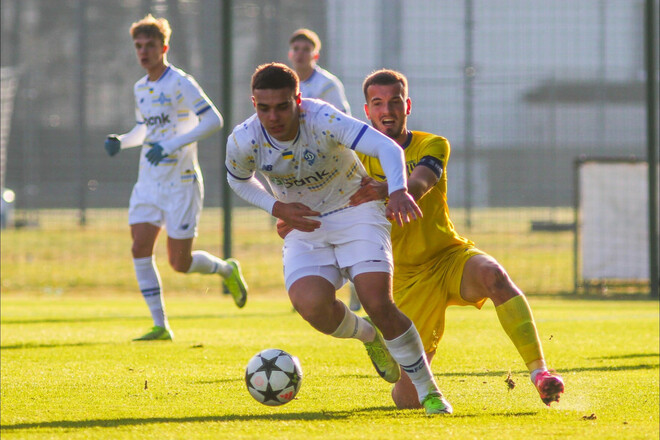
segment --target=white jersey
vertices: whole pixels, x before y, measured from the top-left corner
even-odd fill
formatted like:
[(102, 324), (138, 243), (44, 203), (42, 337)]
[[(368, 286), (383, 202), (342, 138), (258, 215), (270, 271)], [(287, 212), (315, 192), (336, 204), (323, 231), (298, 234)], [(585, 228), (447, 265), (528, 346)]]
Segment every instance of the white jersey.
[(140, 162), (138, 184), (155, 182), (175, 185), (189, 183), (197, 180), (202, 182), (202, 176), (197, 157), (197, 142), (192, 142), (182, 147), (167, 156), (156, 166), (151, 165), (145, 156), (150, 147), (149, 143), (161, 142), (181, 134), (189, 132), (198, 125), (198, 116), (212, 109), (213, 105), (193, 78), (180, 69), (170, 65), (157, 81), (149, 81), (147, 74), (135, 83), (134, 90), (136, 102), (136, 122), (146, 126), (146, 133), (140, 155)]
[(249, 180), (257, 170), (266, 178), (275, 198), (284, 203), (300, 202), (324, 215), (335, 212), (349, 206), (349, 198), (359, 188), (362, 177), (367, 176), (364, 168), (353, 150), (370, 126), (339, 111), (322, 101), (313, 99), (302, 99), (299, 115), (299, 130), (295, 140), (287, 142), (279, 142), (269, 136), (255, 114), (243, 123), (235, 127), (227, 142), (226, 168), (232, 177), (241, 180)]
[(303, 97), (308, 98), (320, 99), (331, 104), (341, 111), (350, 115), (350, 107), (345, 95), (344, 87), (340, 80), (334, 75), (316, 64), (310, 77), (305, 80), (300, 82), (300, 90)]

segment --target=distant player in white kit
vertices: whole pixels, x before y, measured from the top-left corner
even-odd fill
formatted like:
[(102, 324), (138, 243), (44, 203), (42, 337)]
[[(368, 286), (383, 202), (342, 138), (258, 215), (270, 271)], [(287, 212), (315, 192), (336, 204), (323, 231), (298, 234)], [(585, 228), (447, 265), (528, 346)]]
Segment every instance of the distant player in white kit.
[[(283, 64), (271, 63), (258, 67), (252, 78), (252, 98), (256, 113), (234, 129), (227, 142), (226, 166), (230, 185), (239, 196), (285, 222), (295, 229), (285, 237), (283, 250), (284, 278), (291, 302), (300, 315), (320, 332), (339, 338), (355, 338), (363, 342), (379, 375), (393, 384), (400, 378), (399, 364), (412, 380), (421, 403), (428, 414), (451, 413), (452, 409), (439, 390), (430, 370), (420, 337), (414, 325), (394, 304), (392, 296), (392, 258), (389, 217), (401, 225), (418, 218), (420, 211), (407, 190), (403, 152), (393, 141), (364, 123), (349, 116), (320, 100), (301, 98), (296, 72)], [(353, 150), (378, 158), (387, 176), (389, 197), (387, 208), (377, 201), (350, 207), (350, 197), (358, 190), (365, 171)], [(358, 317), (336, 298), (336, 290), (344, 284), (346, 278), (352, 279), (369, 319)], [(255, 176), (257, 170), (266, 178), (274, 196), (267, 191)]]
[(139, 63), (148, 74), (136, 82), (134, 89), (136, 104), (136, 126), (127, 134), (107, 136), (104, 147), (111, 157), (122, 149), (141, 146), (139, 174), (130, 199), (129, 210), (129, 223), (133, 240), (132, 251), (135, 271), (139, 287), (152, 315), (154, 326), (149, 332), (135, 339), (139, 341), (172, 340), (173, 336), (165, 311), (160, 277), (154, 258), (154, 247), (162, 226), (166, 227), (168, 236), (167, 245), (169, 262), (173, 269), (182, 273), (220, 274), (238, 307), (244, 307), (247, 296), (247, 286), (241, 273), (239, 263), (234, 259), (223, 260), (204, 251), (191, 251), (203, 205), (203, 180), (197, 157), (197, 141), (207, 137), (221, 128), (223, 123), (221, 115), (193, 78), (167, 62), (166, 57), (171, 30), (168, 22), (165, 18), (156, 19), (150, 14), (141, 20), (132, 24), (130, 30)]
[[(320, 99), (331, 104), (344, 113), (351, 115), (350, 106), (346, 97), (343, 84), (337, 77), (317, 64), (322, 44), (320, 39), (314, 31), (306, 28), (300, 28), (293, 32), (289, 39), (289, 48), (288, 57), (300, 80), (300, 91), (303, 98), (309, 98)], [(351, 284), (349, 308), (353, 311), (359, 311), (361, 306), (353, 284)]]
[(321, 41), (315, 32), (309, 29), (302, 28), (295, 31), (290, 37), (288, 57), (299, 78), (299, 87), (303, 98), (311, 98), (320, 99), (331, 104), (341, 111), (350, 115), (350, 107), (346, 98), (343, 84), (337, 77), (317, 64), (320, 55)]

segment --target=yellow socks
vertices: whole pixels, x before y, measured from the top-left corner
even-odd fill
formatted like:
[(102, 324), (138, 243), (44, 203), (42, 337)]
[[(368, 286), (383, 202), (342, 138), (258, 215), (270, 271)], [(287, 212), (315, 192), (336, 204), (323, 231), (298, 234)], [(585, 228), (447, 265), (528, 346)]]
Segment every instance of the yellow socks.
[(529, 370), (533, 371), (540, 368), (545, 368), (545, 363), (542, 349), (532, 314), (531, 310), (525, 297), (521, 295), (513, 298), (496, 307), (496, 312), (503, 328), (510, 338), (520, 354)]

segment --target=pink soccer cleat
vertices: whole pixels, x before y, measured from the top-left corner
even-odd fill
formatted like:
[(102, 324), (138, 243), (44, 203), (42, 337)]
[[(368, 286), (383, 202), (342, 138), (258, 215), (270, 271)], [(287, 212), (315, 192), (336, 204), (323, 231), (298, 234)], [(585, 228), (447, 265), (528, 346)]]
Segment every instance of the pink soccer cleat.
[(549, 371), (542, 371), (536, 375), (534, 382), (542, 401), (548, 406), (553, 402), (558, 402), (561, 394), (564, 392), (564, 384), (563, 380), (560, 376)]

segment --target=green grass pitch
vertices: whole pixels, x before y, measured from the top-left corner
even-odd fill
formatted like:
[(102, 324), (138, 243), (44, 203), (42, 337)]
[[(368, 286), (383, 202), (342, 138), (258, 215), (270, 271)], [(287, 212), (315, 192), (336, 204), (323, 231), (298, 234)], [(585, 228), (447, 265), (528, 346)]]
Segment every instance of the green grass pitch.
[[(1, 430), (3, 439), (280, 439), (536, 439), (657, 439), (659, 434), (658, 329), (658, 302), (646, 301), (596, 301), (530, 298), (548, 360), (566, 379), (566, 392), (559, 403), (548, 408), (541, 403), (514, 348), (501, 329), (491, 303), (481, 309), (454, 307), (449, 309), (446, 333), (432, 366), (437, 381), (455, 409), (454, 415), (427, 417), (419, 410), (396, 411), (389, 396), (390, 386), (377, 377), (359, 341), (334, 339), (316, 332), (293, 311), (283, 293), (251, 298), (244, 309), (236, 309), (229, 297), (213, 292), (205, 294), (172, 294), (166, 299), (175, 342), (133, 343), (129, 341), (151, 324), (139, 295), (93, 295), (3, 294), (1, 301)], [(266, 407), (253, 400), (244, 386), (244, 367), (252, 355), (267, 347), (281, 348), (301, 358), (304, 377), (297, 399), (282, 407)], [(516, 386), (510, 391), (505, 382), (509, 371)]]
[[(176, 338), (173, 343), (130, 343), (151, 325), (148, 311), (137, 289), (130, 257), (130, 241), (124, 210), (89, 210), (85, 228), (78, 227), (76, 212), (41, 211), (38, 227), (2, 231), (1, 249), (0, 346), (0, 432), (2, 439), (432, 439), (658, 439), (659, 367), (658, 302), (642, 300), (600, 301), (595, 297), (536, 294), (566, 292), (572, 285), (569, 233), (529, 233), (529, 223), (540, 213), (514, 210), (481, 212), (471, 238), (498, 257), (529, 296), (549, 364), (564, 376), (567, 390), (559, 403), (547, 409), (541, 402), (516, 351), (501, 329), (491, 303), (481, 309), (452, 307), (448, 312), (446, 332), (432, 366), (439, 385), (455, 408), (453, 416), (428, 418), (421, 410), (397, 411), (390, 400), (390, 385), (378, 378), (360, 342), (334, 339), (316, 332), (292, 311), (283, 287), (280, 246), (271, 218), (260, 211), (237, 209), (233, 230), (235, 256), (240, 259), (251, 290), (247, 306), (239, 311), (228, 296), (220, 294), (220, 277), (175, 274), (168, 266), (162, 237), (157, 252), (168, 312)], [(296, 400), (282, 407), (266, 407), (252, 399), (244, 384), (244, 368), (251, 356), (268, 347), (282, 348), (300, 358), (305, 378)], [(204, 212), (195, 248), (217, 252), (221, 248), (219, 210), (209, 209)], [(510, 391), (505, 382), (510, 371), (516, 386)]]

